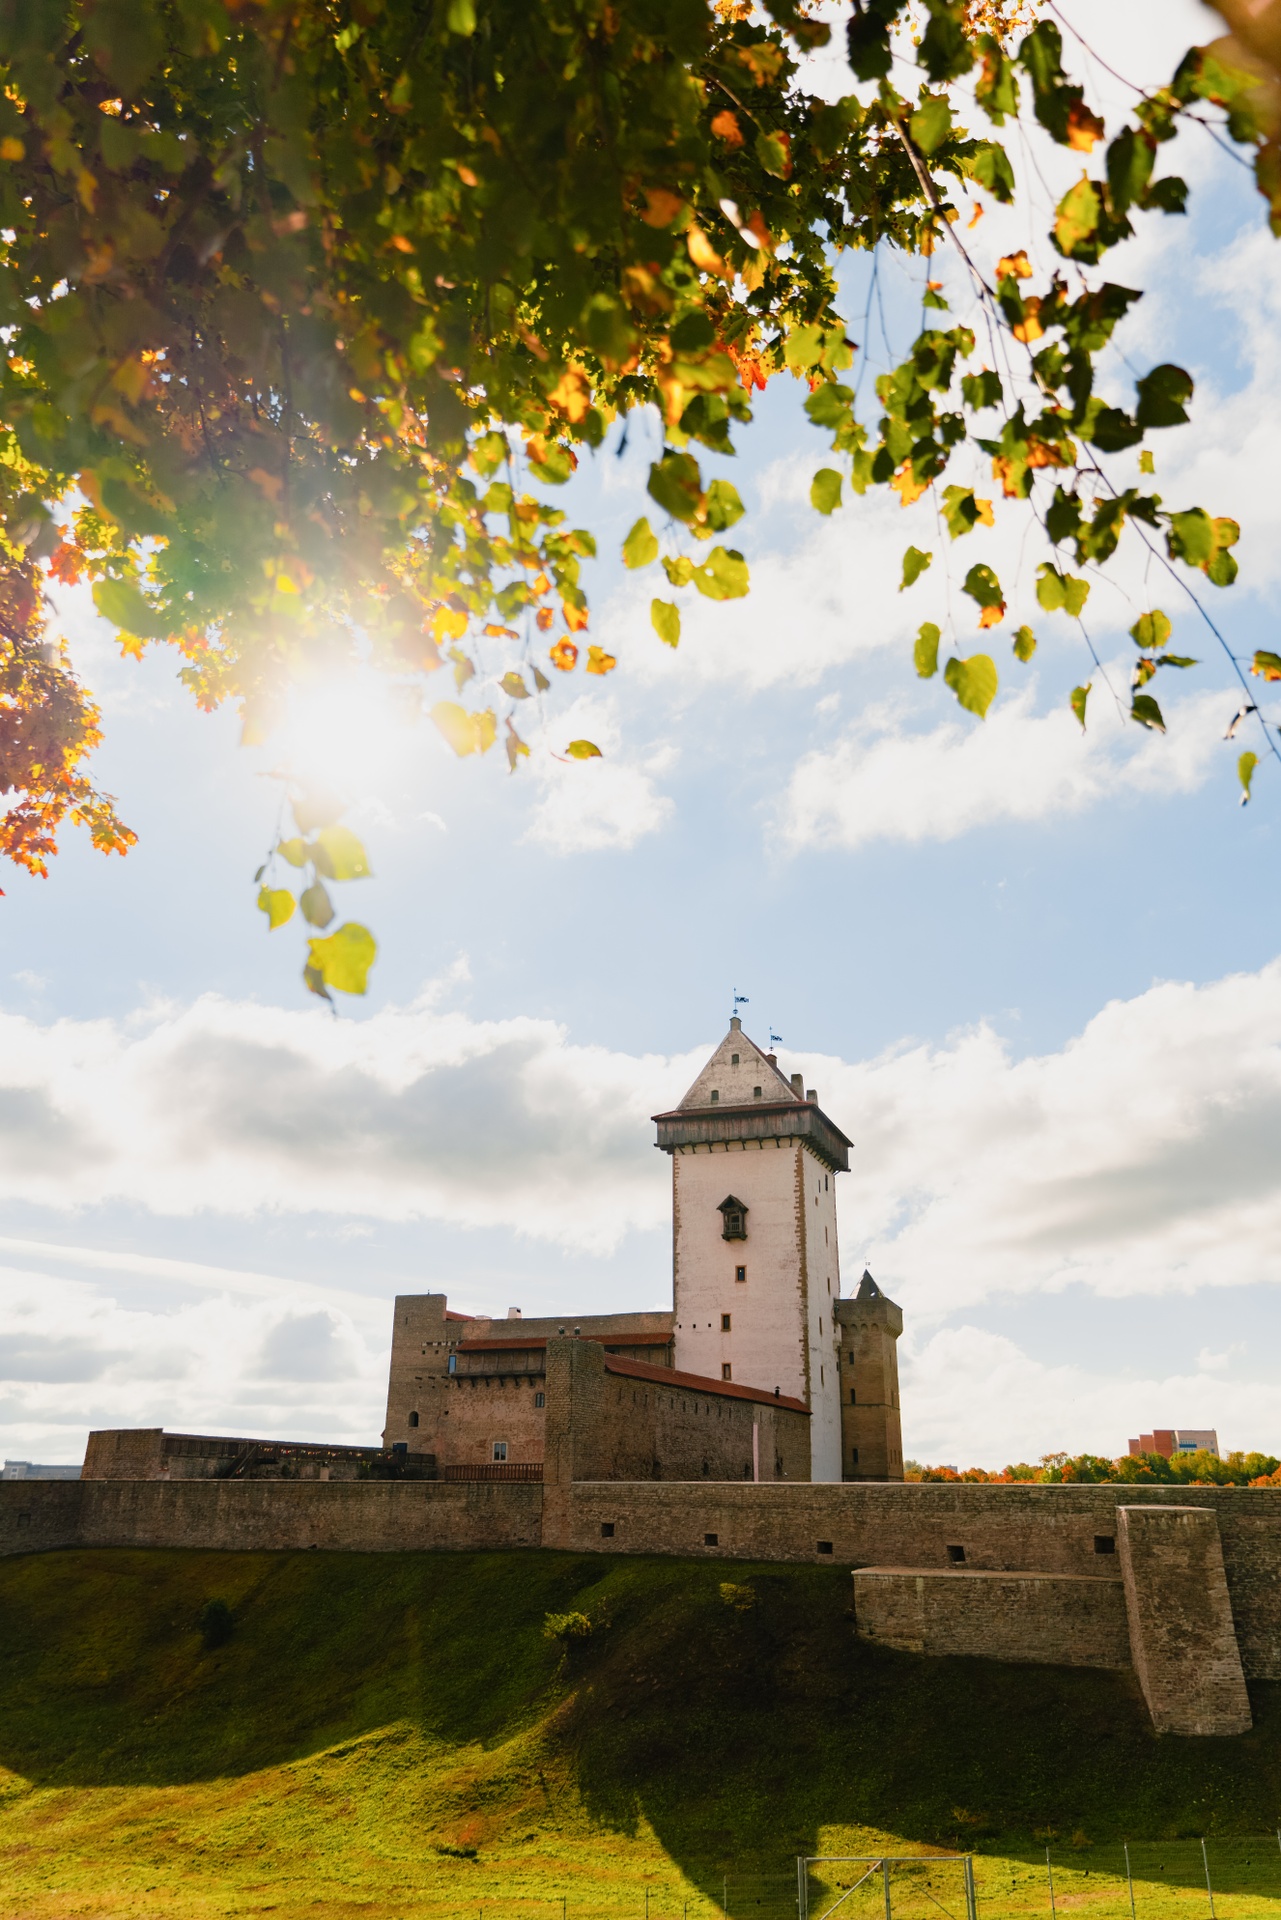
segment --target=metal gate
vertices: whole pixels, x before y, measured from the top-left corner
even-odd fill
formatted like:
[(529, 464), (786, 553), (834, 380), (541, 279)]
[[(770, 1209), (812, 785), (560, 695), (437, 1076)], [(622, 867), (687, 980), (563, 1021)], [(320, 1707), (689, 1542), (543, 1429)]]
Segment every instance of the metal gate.
[[(917, 1903), (896, 1898), (892, 1875), (895, 1869), (912, 1869), (907, 1876), (913, 1893), (921, 1897), (926, 1910), (934, 1909), (931, 1920), (942, 1914), (945, 1920), (963, 1920), (956, 1908), (964, 1902), (964, 1920), (978, 1920), (972, 1854), (942, 1854), (929, 1855), (879, 1856), (797, 1856), (797, 1892), (798, 1920), (811, 1920), (810, 1882), (813, 1869), (821, 1867), (862, 1869), (838, 1897), (814, 1913), (813, 1920), (827, 1920), (841, 1910), (841, 1920), (852, 1920), (856, 1912), (861, 1920), (869, 1920), (867, 1894), (876, 1894), (878, 1908), (882, 1901), (885, 1920), (910, 1920), (903, 1908)], [(956, 1891), (960, 1899), (944, 1900), (937, 1898), (925, 1876), (928, 1871), (950, 1865), (959, 1869)], [(846, 1906), (861, 1890), (865, 1899)]]

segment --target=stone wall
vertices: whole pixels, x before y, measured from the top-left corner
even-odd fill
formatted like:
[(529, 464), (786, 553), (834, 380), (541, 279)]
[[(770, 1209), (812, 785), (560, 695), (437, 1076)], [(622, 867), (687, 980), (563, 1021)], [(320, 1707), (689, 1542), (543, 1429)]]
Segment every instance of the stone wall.
[(1122, 1578), (1096, 1578), (1066, 1574), (971, 1572), (959, 1567), (949, 1571), (878, 1568), (859, 1570), (854, 1573), (854, 1603), (858, 1635), (880, 1645), (920, 1654), (978, 1656), (1009, 1662), (1124, 1669), (1132, 1665)]
[(1203, 1506), (1124, 1506), (1119, 1509), (1119, 1544), (1133, 1663), (1157, 1731), (1191, 1735), (1230, 1735), (1249, 1730), (1251, 1717), (1215, 1513)]

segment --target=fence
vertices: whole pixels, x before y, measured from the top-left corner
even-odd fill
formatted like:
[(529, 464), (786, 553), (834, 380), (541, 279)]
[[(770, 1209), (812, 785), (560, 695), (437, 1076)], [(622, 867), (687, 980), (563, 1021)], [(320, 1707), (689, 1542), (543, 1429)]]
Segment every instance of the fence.
[(559, 1888), (512, 1879), (497, 1869), (490, 1879), (482, 1862), (439, 1862), (404, 1902), (404, 1920), (829, 1920), (896, 1920), (1281, 1920), (1281, 1832), (1258, 1835), (1091, 1844), (1080, 1835), (1055, 1834), (1008, 1853), (890, 1855), (887, 1911), (885, 1856), (804, 1856), (792, 1871), (753, 1871), (671, 1860), (645, 1878), (605, 1881), (587, 1867), (581, 1881)]

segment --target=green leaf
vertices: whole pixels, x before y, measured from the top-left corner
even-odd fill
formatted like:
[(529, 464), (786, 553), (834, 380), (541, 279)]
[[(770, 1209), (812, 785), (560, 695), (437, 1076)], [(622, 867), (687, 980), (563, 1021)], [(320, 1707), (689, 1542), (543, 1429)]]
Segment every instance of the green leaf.
[(257, 907), (268, 916), (269, 932), (286, 923), (293, 915), (296, 903), (293, 894), (286, 889), (272, 889), (261, 887), (257, 897)]
[(159, 637), (164, 631), (164, 624), (158, 617), (155, 609), (133, 582), (121, 579), (103, 579), (94, 584), (92, 595), (97, 610), (117, 627), (130, 634), (145, 638)]
[(1172, 627), (1168, 617), (1162, 610), (1153, 610), (1140, 616), (1129, 631), (1136, 645), (1145, 651), (1153, 651), (1164, 647), (1170, 636)]
[(579, 739), (569, 743), (565, 750), (567, 756), (576, 760), (586, 760), (598, 757), (603, 757), (599, 748), (593, 743), (584, 739)]
[(839, 382), (825, 381), (817, 387), (804, 403), (804, 410), (815, 425), (835, 431), (846, 424), (851, 417), (851, 409), (854, 397), (853, 391)]
[(674, 648), (678, 645), (681, 632), (681, 616), (678, 607), (673, 603), (655, 599), (651, 603), (651, 619), (655, 632), (664, 643)]
[(918, 676), (922, 678), (932, 678), (938, 671), (938, 653), (941, 636), (938, 626), (927, 621), (920, 628), (914, 646), (914, 663)]
[(471, 462), (482, 477), (487, 478), (508, 458), (509, 448), (506, 436), (495, 430), (482, 435), (472, 444), (469, 455)]
[(679, 589), (688, 585), (694, 574), (694, 562), (687, 556), (664, 556), (662, 563), (664, 571), (670, 584)]
[(1245, 751), (1238, 758), (1238, 777), (1243, 790), (1241, 801), (1242, 805), (1248, 804), (1251, 796), (1251, 781), (1258, 762), (1258, 755), (1251, 751)]
[(810, 493), (811, 505), (822, 514), (829, 515), (841, 505), (842, 475), (836, 470), (824, 468), (815, 473), (811, 486)]
[(910, 545), (903, 556), (900, 592), (911, 586), (931, 565), (933, 556), (931, 551), (922, 551)]
[(1013, 168), (1005, 148), (996, 142), (981, 144), (968, 163), (973, 178), (988, 190), (999, 203), (1010, 204), (1014, 200), (1016, 184)]
[(1271, 650), (1259, 649), (1254, 652), (1250, 671), (1252, 675), (1259, 676), (1269, 681), (1281, 680), (1281, 655)]
[(366, 992), (368, 972), (377, 955), (377, 944), (368, 929), (357, 923), (345, 923), (331, 936), (309, 939), (309, 968), (319, 976), (325, 987), (353, 995), (362, 995)]
[(656, 503), (674, 518), (687, 522), (693, 520), (701, 505), (703, 496), (700, 470), (692, 455), (668, 451), (660, 461), (651, 465), (647, 490)]
[(328, 926), (334, 917), (334, 909), (327, 891), (322, 882), (316, 881), (302, 893), (299, 904), (304, 917), (310, 924), (323, 929)]
[(1180, 656), (1165, 653), (1156, 660), (1155, 665), (1185, 669), (1193, 667), (1200, 663), (1198, 659), (1190, 656)]
[(503, 692), (513, 699), (522, 700), (530, 697), (529, 690), (521, 675), (514, 670), (509, 670), (501, 679), (498, 684)]
[(704, 564), (694, 569), (692, 577), (696, 589), (708, 598), (719, 601), (742, 597), (748, 593), (750, 581), (749, 570), (742, 553), (716, 546)]
[(1135, 415), (1138, 426), (1145, 429), (1170, 427), (1188, 422), (1186, 403), (1192, 396), (1194, 384), (1190, 375), (1180, 367), (1170, 364), (1161, 364), (1135, 383), (1139, 399)]
[(1167, 547), (1170, 555), (1204, 571), (1215, 585), (1229, 586), (1236, 577), (1237, 565), (1228, 549), (1238, 541), (1240, 532), (1238, 524), (1229, 518), (1212, 518), (1199, 507), (1170, 516), (1167, 532)]
[(1139, 469), (1142, 474), (1154, 474), (1155, 469), (1153, 455), (1150, 449), (1144, 447), (1139, 454)]
[(945, 141), (952, 130), (953, 122), (950, 102), (946, 94), (931, 94), (923, 92), (918, 106), (911, 115), (909, 124), (912, 138), (924, 154), (931, 154)]
[(300, 838), (296, 837), (278, 843), (276, 850), (288, 863), (296, 868), (302, 868), (311, 857), (307, 842)]
[(1005, 602), (999, 581), (993, 570), (985, 564), (980, 563), (970, 568), (963, 584), (963, 591), (983, 609), (1004, 609)]
[(335, 825), (324, 828), (316, 834), (312, 843), (312, 856), (318, 871), (330, 879), (337, 881), (348, 881), (370, 876), (371, 871), (365, 849), (358, 837), (347, 828)]
[(647, 517), (641, 517), (634, 524), (622, 545), (622, 557), (625, 565), (630, 569), (640, 568), (651, 564), (658, 556), (658, 541), (651, 528)]
[(474, 34), (476, 26), (476, 14), (473, 0), (447, 0), (446, 15), (446, 23), (450, 32), (463, 37), (468, 37)]
[(1132, 699), (1131, 718), (1146, 728), (1164, 733), (1166, 729), (1159, 705), (1152, 696), (1137, 692)]
[(1073, 617), (1079, 616), (1088, 598), (1090, 588), (1087, 580), (1062, 574), (1049, 563), (1041, 563), (1038, 567), (1037, 601), (1045, 611), (1063, 610)]
[(791, 177), (792, 165), (787, 138), (777, 132), (761, 130), (756, 136), (754, 146), (757, 157), (765, 171), (778, 179), (787, 180)]
[(985, 716), (998, 690), (998, 673), (994, 662), (988, 655), (977, 654), (966, 659), (950, 658), (944, 670), (944, 680), (952, 689), (960, 705), (981, 718)]
[(942, 499), (942, 514), (951, 538), (955, 540), (970, 532), (977, 524), (994, 525), (994, 517), (990, 500), (977, 499), (972, 489), (953, 485), (945, 488)]
[(737, 490), (731, 482), (720, 478), (713, 480), (707, 489), (705, 511), (706, 524), (717, 532), (726, 531), (743, 516), (745, 509)]
[(847, 46), (849, 63), (856, 77), (863, 80), (878, 79), (890, 74), (892, 58), (888, 24), (879, 14), (867, 9), (852, 14), (847, 25)]
[(1024, 625), (1019, 627), (1013, 637), (1013, 650), (1016, 657), (1021, 663), (1027, 663), (1035, 653), (1037, 644), (1035, 636), (1028, 626)]
[(999, 375), (986, 368), (977, 374), (964, 374), (961, 383), (962, 393), (967, 405), (976, 412), (999, 405), (1003, 391)]
[(1087, 683), (1073, 689), (1070, 698), (1070, 707), (1084, 732), (1086, 724), (1086, 703), (1092, 687), (1092, 683)]
[(1059, 251), (1067, 258), (1093, 259), (1097, 252), (1095, 241), (1102, 209), (1096, 186), (1085, 174), (1068, 192), (1059, 203), (1054, 229), (1054, 240)]

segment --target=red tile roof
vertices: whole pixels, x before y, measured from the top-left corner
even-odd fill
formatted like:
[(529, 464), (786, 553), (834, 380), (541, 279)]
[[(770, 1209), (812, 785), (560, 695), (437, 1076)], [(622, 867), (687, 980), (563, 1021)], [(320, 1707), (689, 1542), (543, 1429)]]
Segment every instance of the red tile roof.
[(802, 1400), (761, 1389), (624, 1359), (607, 1353), (604, 1357), (606, 1371), (690, 1391), (751, 1401), (776, 1407), (781, 1406), (807, 1415), (811, 1412)]
[[(458, 1351), (466, 1352), (541, 1350), (548, 1344), (547, 1336), (509, 1336), (505, 1338), (479, 1339), (464, 1339), (458, 1343)], [(604, 1343), (608, 1342), (628, 1346), (652, 1347), (670, 1345), (672, 1335), (660, 1334), (635, 1336), (616, 1333), (586, 1333), (574, 1337)], [(659, 1369), (667, 1373), (671, 1369)]]

